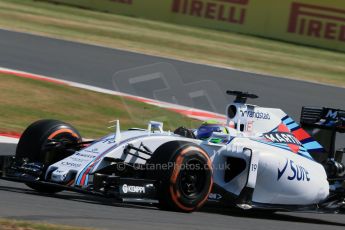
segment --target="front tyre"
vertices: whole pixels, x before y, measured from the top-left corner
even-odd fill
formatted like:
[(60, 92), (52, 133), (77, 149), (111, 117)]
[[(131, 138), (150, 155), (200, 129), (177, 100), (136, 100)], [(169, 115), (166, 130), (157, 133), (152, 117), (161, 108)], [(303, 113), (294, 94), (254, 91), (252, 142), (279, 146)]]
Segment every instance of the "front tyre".
[(161, 209), (185, 212), (192, 212), (202, 207), (206, 201), (213, 185), (212, 174), (212, 164), (210, 159), (206, 152), (201, 148), (194, 144), (186, 142), (171, 142), (164, 144), (156, 150), (149, 162), (151, 164), (155, 166), (155, 170), (149, 172), (149, 177), (161, 181), (158, 198), (159, 200), (159, 206)]
[[(68, 156), (67, 154), (61, 151), (50, 151), (45, 148), (48, 141), (53, 139), (58, 141), (63, 140), (76, 144), (81, 141), (81, 137), (78, 131), (72, 126), (66, 123), (56, 120), (39, 120), (30, 125), (24, 132), (21, 137), (17, 146), (15, 158), (19, 160), (24, 160), (28, 162), (38, 163), (43, 165), (43, 170), (42, 177), (44, 177), (45, 171), (48, 167), (50, 165)], [(32, 183), (26, 183), (27, 186), (31, 188), (40, 192), (47, 193), (54, 193), (62, 191), (62, 189), (55, 187), (47, 185), (43, 185)]]

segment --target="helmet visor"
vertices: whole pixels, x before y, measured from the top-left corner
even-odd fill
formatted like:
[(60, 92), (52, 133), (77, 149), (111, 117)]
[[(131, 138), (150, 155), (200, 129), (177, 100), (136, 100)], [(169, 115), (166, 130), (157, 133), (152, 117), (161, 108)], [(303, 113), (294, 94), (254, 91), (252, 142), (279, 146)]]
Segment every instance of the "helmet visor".
[(212, 134), (214, 132), (222, 132), (222, 127), (221, 127), (218, 125), (202, 125), (202, 126), (198, 128), (196, 137), (199, 139), (205, 139), (209, 138)]

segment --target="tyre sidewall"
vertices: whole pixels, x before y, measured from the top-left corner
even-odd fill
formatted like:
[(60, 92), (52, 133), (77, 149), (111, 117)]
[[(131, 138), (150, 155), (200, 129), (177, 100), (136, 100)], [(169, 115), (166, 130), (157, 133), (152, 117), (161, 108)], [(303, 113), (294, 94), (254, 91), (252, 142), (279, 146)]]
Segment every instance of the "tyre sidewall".
[[(81, 141), (81, 137), (78, 131), (72, 126), (66, 123), (56, 120), (39, 120), (28, 127), (23, 133), (21, 137), (17, 146), (15, 158), (21, 163), (24, 158), (30, 162), (40, 163), (44, 165), (42, 176), (44, 176), (44, 172), (50, 164), (54, 163), (56, 162), (45, 162), (46, 158), (46, 152), (42, 150), (46, 142), (47, 144), (48, 139), (53, 139), (60, 136), (65, 135), (69, 135), (77, 141)], [(32, 183), (29, 182), (25, 184), (31, 188), (39, 192), (46, 193), (54, 193), (62, 191), (63, 189), (52, 186), (40, 184)], [(45, 180), (42, 177), (41, 180)]]
[(16, 158), (19, 159), (26, 158), (32, 162), (43, 162), (45, 157), (42, 149), (44, 145), (48, 139), (52, 139), (57, 135), (52, 135), (62, 130), (65, 130), (70, 132), (77, 136), (76, 139), (78, 138), (81, 139), (79, 132), (69, 124), (56, 120), (40, 120), (30, 125), (24, 132), (21, 137), (17, 146), (16, 153)]
[[(171, 176), (169, 182), (169, 186), (170, 194), (172, 201), (182, 209), (186, 209), (186, 211), (193, 211), (199, 208), (204, 204), (207, 199), (213, 184), (212, 175), (212, 167), (209, 160), (208, 156), (203, 153), (204, 151), (194, 146), (186, 146), (177, 152), (174, 160), (175, 166), (171, 173)], [(202, 167), (204, 167), (205, 173), (205, 184), (201, 191), (197, 194), (191, 197), (186, 196), (181, 192), (180, 175), (181, 171), (184, 170), (183, 167), (186, 163), (192, 159), (196, 159), (203, 163)]]
[(182, 164), (192, 157), (196, 157), (208, 165), (208, 169), (205, 183), (205, 187), (196, 199), (191, 199), (181, 196), (179, 185), (176, 184), (181, 168), (175, 167), (171, 167), (167, 170), (160, 169), (149, 171), (147, 175), (147, 179), (154, 179), (160, 181), (158, 197), (160, 203), (159, 206), (161, 209), (188, 212), (194, 211), (201, 207), (206, 201), (213, 185), (212, 172), (212, 163), (206, 152), (198, 146), (190, 142), (175, 141), (164, 144), (157, 149), (148, 163), (153, 164), (167, 164), (174, 165)]

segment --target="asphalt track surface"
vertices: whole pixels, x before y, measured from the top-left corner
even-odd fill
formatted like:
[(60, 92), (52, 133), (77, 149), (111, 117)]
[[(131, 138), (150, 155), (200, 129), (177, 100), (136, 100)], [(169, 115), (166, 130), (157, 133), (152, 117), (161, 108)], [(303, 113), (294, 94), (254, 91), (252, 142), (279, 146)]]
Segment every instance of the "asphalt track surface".
[[(340, 88), (284, 79), (275, 78), (253, 74), (172, 60), (117, 50), (75, 43), (18, 33), (0, 30), (0, 66), (97, 86), (113, 90), (112, 77), (116, 72), (154, 63), (170, 63), (178, 72), (184, 84), (205, 80), (211, 80), (217, 84), (222, 92), (228, 89), (246, 90), (259, 94), (260, 98), (254, 103), (266, 106), (279, 107), (298, 119), (300, 107), (304, 105), (325, 106), (345, 108), (345, 90)], [(113, 203), (108, 200), (67, 192), (63, 192), (53, 196), (43, 196), (29, 189), (24, 185), (10, 182), (0, 181), (0, 217), (44, 221), (54, 223), (93, 227), (106, 229), (239, 229), (243, 230), (248, 229), (266, 230), (273, 229), (305, 229), (345, 229), (345, 215), (294, 213), (260, 214), (246, 214), (229, 210), (218, 211), (210, 209), (190, 214), (161, 211), (151, 207), (136, 205), (126, 205)], [(162, 87), (151, 82), (146, 87), (141, 86), (136, 89), (136, 94), (157, 99), (151, 92)], [(0, 149), (0, 154), (4, 155), (15, 150), (15, 145), (1, 144)], [(192, 102), (195, 107), (207, 109), (207, 104), (200, 100)], [(224, 108), (216, 104), (214, 111), (223, 112)], [(182, 101), (178, 103), (190, 105), (190, 101)], [(125, 92), (132, 92), (127, 89), (121, 89)], [(184, 93), (182, 87), (180, 92), (175, 93)]]

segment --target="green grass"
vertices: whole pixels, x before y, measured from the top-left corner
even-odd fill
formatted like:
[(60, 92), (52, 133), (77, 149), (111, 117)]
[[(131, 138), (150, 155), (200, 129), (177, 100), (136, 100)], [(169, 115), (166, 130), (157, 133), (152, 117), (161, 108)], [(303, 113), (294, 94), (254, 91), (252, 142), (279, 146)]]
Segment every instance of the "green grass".
[(0, 229), (3, 230), (91, 230), (91, 228), (74, 227), (61, 225), (56, 225), (44, 223), (34, 222), (22, 221), (7, 219), (0, 219)]
[(0, 74), (0, 109), (1, 113), (0, 120), (0, 132), (8, 131), (15, 132), (21, 132), (31, 123), (36, 120), (49, 118), (61, 120), (69, 123), (75, 126), (81, 133), (85, 137), (99, 137), (107, 134), (113, 131), (108, 129), (109, 121), (120, 119), (121, 125), (121, 129), (126, 129), (132, 127), (147, 128), (147, 121), (154, 120), (164, 122), (164, 129), (169, 130), (173, 130), (179, 126), (183, 125), (187, 127), (191, 127), (197, 124), (198, 122), (171, 111), (154, 106), (121, 97), (109, 95), (47, 82), (43, 82), (35, 80)]
[(142, 52), (161, 56), (170, 57), (202, 63), (207, 63), (273, 75), (336, 85), (345, 87), (345, 53), (338, 52), (302, 46), (266, 39), (232, 33), (204, 29), (115, 15), (48, 3), (29, 0), (0, 0), (0, 27), (71, 40)]

